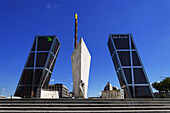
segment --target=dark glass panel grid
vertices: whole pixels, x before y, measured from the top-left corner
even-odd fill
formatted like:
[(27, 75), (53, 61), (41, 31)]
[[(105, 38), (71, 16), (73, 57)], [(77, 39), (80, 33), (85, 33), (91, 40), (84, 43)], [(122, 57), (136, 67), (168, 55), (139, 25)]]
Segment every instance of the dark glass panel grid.
[(52, 72), (54, 68), (56, 60), (57, 59), (55, 59), (50, 70)]
[(43, 75), (44, 76), (41, 82), (41, 86), (43, 87), (44, 86), (43, 82), (44, 82), (48, 72), (47, 70), (44, 70)]
[(36, 40), (35, 38), (32, 49), (31, 51), (35, 51)]
[[(48, 75), (47, 79), (45, 79), (48, 71), (46, 71), (47, 66), (45, 67), (44, 67), (47, 61), (48, 67), (48, 69), (50, 65), (53, 65), (51, 69), (51, 73), (52, 72), (56, 61), (52, 64), (52, 62), (54, 58), (53, 56), (50, 56), (52, 51), (51, 48), (55, 49), (53, 51), (53, 52), (57, 52), (56, 54), (58, 55), (57, 49), (58, 50), (60, 46), (60, 44), (57, 39), (56, 37), (55, 40), (54, 40), (54, 36), (52, 36), (51, 39), (47, 39), (47, 37), (35, 37), (35, 40), (38, 40), (37, 45), (37, 51), (34, 50), (36, 50), (36, 41), (34, 41), (33, 45), (25, 66), (28, 68), (24, 68), (23, 72), (21, 76), (20, 82), (18, 84), (16, 91), (14, 95), (16, 96), (28, 98), (31, 98), (31, 94), (33, 94), (33, 97), (36, 97), (37, 88), (42, 88), (43, 82), (45, 82), (44, 88), (45, 87), (47, 87), (51, 76), (51, 74)], [(53, 42), (53, 41), (55, 41), (54, 43), (55, 47), (51, 47)], [(38, 67), (43, 67), (43, 69), (36, 69)], [(36, 51), (35, 52), (35, 53), (31, 53), (32, 51)], [(36, 58), (35, 59), (35, 55), (36, 53)], [(34, 62), (35, 62), (35, 66), (34, 67)], [(28, 67), (31, 67), (29, 70)], [(36, 63), (34, 60), (36, 59)], [(33, 68), (35, 69), (31, 69), (32, 68)], [(40, 52), (41, 51), (43, 52)], [(49, 52), (46, 52), (47, 51)], [(50, 59), (47, 59), (48, 58)]]
[(122, 71), (120, 69), (117, 73), (117, 74), (119, 81), (119, 82), (121, 86), (124, 90), (125, 94), (125, 97), (128, 97), (128, 92), (126, 84), (124, 80)]
[(137, 51), (133, 51), (132, 53), (133, 65), (134, 66), (141, 66), (139, 59), (136, 52)]
[(131, 86), (129, 86), (129, 88), (132, 98), (133, 96), (133, 87)]
[[(146, 96), (145, 95), (145, 94), (143, 96), (139, 96), (142, 94), (137, 94), (137, 92), (135, 90), (135, 87), (132, 87), (135, 86), (136, 84), (140, 87), (147, 87), (148, 90), (142, 90), (147, 92), (143, 92), (147, 94), (149, 95), (147, 97), (152, 97), (152, 91), (151, 91), (149, 82), (147, 80), (143, 67), (140, 60), (139, 58), (140, 58), (137, 53), (137, 48), (136, 50), (135, 45), (133, 41), (131, 34), (128, 35), (127, 36), (123, 35), (119, 35), (115, 34), (117, 35), (110, 35), (109, 39), (107, 44), (108, 44), (109, 51), (112, 57), (113, 63), (116, 71), (118, 70), (119, 66), (121, 66), (120, 70), (117, 73), (117, 74), (121, 87), (126, 86), (125, 89), (125, 97), (144, 97)], [(112, 56), (112, 52), (109, 50), (115, 46), (116, 48), (114, 56)], [(128, 42), (131, 41), (131, 47), (129, 47), (130, 42)], [(142, 67), (133, 67), (135, 66), (142, 66)], [(130, 48), (134, 50), (132, 51), (130, 51)], [(132, 86), (128, 86), (128, 84), (132, 85)], [(134, 90), (135, 92), (133, 96), (133, 92)], [(122, 38), (124, 37), (128, 37), (128, 38)], [(126, 66), (130, 66), (131, 67), (126, 67)], [(134, 81), (134, 84), (131, 82)], [(133, 68), (133, 72), (132, 74), (132, 70)], [(127, 81), (127, 85), (126, 83), (125, 81)], [(129, 35), (131, 36), (130, 38), (129, 36)], [(131, 39), (129, 41), (129, 38)], [(124, 75), (125, 77), (125, 78), (123, 77)], [(119, 61), (120, 59), (120, 63)], [(131, 63), (132, 61), (132, 65)], [(133, 77), (133, 81), (132, 79)], [(147, 85), (149, 86), (146, 86)]]
[(50, 53), (50, 58), (48, 64), (47, 65), (47, 69), (49, 69), (51, 64), (52, 64), (52, 62), (54, 58), (55, 57), (51, 54)]
[(36, 63), (36, 67), (44, 67), (48, 54), (49, 53), (37, 53)]
[(128, 51), (118, 51), (119, 58), (121, 62), (122, 66), (131, 66), (130, 57), (130, 52)]
[[(37, 51), (49, 51), (52, 43), (52, 41), (49, 41), (47, 37), (38, 37), (38, 40)], [(53, 37), (49, 37), (52, 38), (53, 40)]]
[(133, 42), (131, 37), (131, 49), (135, 49), (134, 43)]
[(48, 85), (50, 81), (51, 75), (51, 73), (48, 73), (47, 77), (43, 85), (43, 88), (48, 89)]
[(134, 80), (135, 84), (147, 84), (147, 82), (142, 68), (135, 68), (133, 69), (134, 73)]
[(108, 45), (111, 56), (112, 56), (112, 55), (114, 51), (114, 49), (111, 39), (109, 37)]
[(32, 84), (33, 70), (31, 69), (25, 69), (22, 75), (21, 83), (19, 84), (24, 85), (31, 85)]
[(37, 85), (39, 84), (39, 81), (41, 77), (42, 73), (43, 70), (41, 69), (37, 69), (35, 70), (34, 79), (34, 84)]
[(120, 66), (119, 65), (116, 55), (116, 53), (112, 58), (116, 71), (118, 70)]
[(27, 62), (26, 67), (34, 67), (34, 58), (35, 54), (33, 53), (31, 53), (28, 61)]
[(122, 71), (120, 70), (117, 72), (119, 81), (121, 85), (122, 86), (126, 85), (124, 80)]
[(30, 94), (31, 96), (32, 87), (30, 86), (25, 86), (22, 88), (23, 92), (23, 96), (26, 98), (30, 98), (31, 97)]
[(116, 49), (130, 49), (129, 46), (129, 38), (113, 38), (114, 44), (115, 42)]
[(16, 94), (14, 95), (19, 96), (26, 98), (30, 98), (31, 96), (30, 97), (31, 93), (32, 87), (28, 86), (20, 86), (22, 87), (18, 87), (20, 88), (18, 89)]
[(38, 87), (36, 86), (35, 85), (33, 91), (34, 94), (33, 94), (35, 98), (37, 95), (37, 91)]
[(127, 84), (132, 84), (132, 79), (131, 68), (124, 68), (123, 70), (127, 81), (129, 83)]
[(55, 42), (57, 43), (54, 43), (54, 46), (52, 50), (53, 54), (55, 55), (58, 49), (60, 44), (59, 43), (57, 39), (56, 40)]
[(135, 86), (135, 92), (136, 98), (142, 98), (140, 97), (145, 98), (143, 97), (147, 98), (151, 98), (152, 96), (150, 90), (148, 86)]

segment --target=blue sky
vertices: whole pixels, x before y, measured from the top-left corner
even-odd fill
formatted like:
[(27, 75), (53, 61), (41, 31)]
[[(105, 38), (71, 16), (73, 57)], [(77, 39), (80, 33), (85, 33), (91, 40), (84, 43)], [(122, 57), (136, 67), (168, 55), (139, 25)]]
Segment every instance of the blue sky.
[(13, 95), (19, 80), (35, 35), (56, 35), (61, 43), (61, 47), (53, 73), (51, 83), (62, 83), (72, 91), (72, 80), (71, 59), (71, 55), (73, 51), (74, 23), (74, 14), (78, 12), (78, 35), (79, 39), (83, 37), (92, 57), (90, 72), (89, 83), (88, 96), (98, 96), (98, 93), (101, 92), (108, 81), (114, 86), (120, 87), (107, 45), (108, 37), (110, 33), (132, 33), (149, 79), (151, 83), (162, 80), (161, 76), (170, 76), (170, 45), (170, 0), (83, 0), (14, 0), (0, 0), (0, 52), (0, 86), (3, 86), (2, 95), (6, 95), (8, 96)]

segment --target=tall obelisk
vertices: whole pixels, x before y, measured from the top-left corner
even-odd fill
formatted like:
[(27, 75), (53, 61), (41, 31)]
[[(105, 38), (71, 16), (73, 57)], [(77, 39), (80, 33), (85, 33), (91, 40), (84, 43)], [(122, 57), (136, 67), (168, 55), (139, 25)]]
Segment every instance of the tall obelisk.
[(76, 13), (75, 16), (75, 35), (74, 50), (71, 56), (72, 69), (73, 83), (73, 93), (75, 98), (87, 98), (88, 83), (90, 67), (91, 60), (91, 56), (89, 52), (83, 39), (82, 37), (77, 45), (77, 41), (78, 35), (77, 37), (78, 28), (77, 30), (78, 20), (77, 22), (78, 17)]

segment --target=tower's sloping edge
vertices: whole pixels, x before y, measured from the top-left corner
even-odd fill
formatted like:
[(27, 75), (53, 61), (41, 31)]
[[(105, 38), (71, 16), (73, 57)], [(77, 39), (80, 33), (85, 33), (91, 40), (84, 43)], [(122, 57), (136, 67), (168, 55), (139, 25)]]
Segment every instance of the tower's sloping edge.
[(108, 46), (115, 69), (120, 83), (121, 87), (125, 89), (125, 97), (144, 98), (148, 98), (153, 97), (153, 95), (151, 87), (143, 65), (141, 60), (136, 46), (133, 39), (132, 34), (110, 34), (109, 37), (108, 42)]
[(25, 98), (36, 97), (37, 88), (43, 88), (48, 87), (48, 84), (54, 67), (58, 53), (60, 48), (60, 44), (56, 36), (57, 35), (53, 35), (43, 36), (38, 35), (36, 36), (35, 37), (34, 42), (29, 53), (28, 57), (26, 62), (22, 73), (18, 84), (15, 92), (14, 96), (25, 97)]

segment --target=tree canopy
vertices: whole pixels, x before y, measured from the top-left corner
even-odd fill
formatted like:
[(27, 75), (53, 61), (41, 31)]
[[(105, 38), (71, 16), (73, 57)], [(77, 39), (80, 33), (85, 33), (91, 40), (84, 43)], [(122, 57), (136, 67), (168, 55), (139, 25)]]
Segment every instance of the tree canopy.
[(170, 92), (170, 77), (166, 77), (166, 78), (159, 82), (156, 82), (152, 83), (153, 88), (159, 91), (160, 96), (163, 94), (161, 93), (165, 93), (163, 92), (168, 93)]

